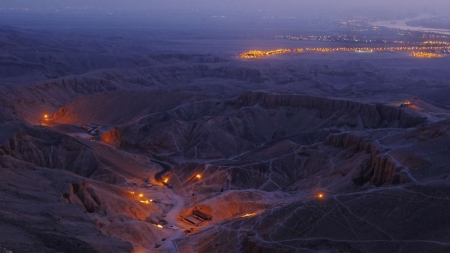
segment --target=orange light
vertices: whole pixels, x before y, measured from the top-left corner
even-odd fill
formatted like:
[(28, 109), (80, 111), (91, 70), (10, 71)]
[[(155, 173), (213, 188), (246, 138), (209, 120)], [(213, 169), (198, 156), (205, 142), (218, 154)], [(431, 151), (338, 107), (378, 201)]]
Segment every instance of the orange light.
[(318, 198), (323, 198), (324, 196), (321, 192), (318, 196)]
[(164, 178), (164, 183), (167, 183), (169, 179), (167, 177), (165, 180)]
[(441, 54), (436, 53), (420, 52), (413, 52), (412, 55), (413, 57), (422, 58), (440, 58), (444, 56)]
[(196, 178), (201, 179), (201, 175), (199, 173), (198, 175), (197, 173)]
[(156, 227), (163, 228), (163, 226), (159, 224), (155, 226), (158, 226)]
[(135, 192), (134, 191), (130, 191), (130, 194), (135, 194)]
[[(434, 51), (439, 50), (450, 50), (449, 43), (443, 42), (433, 42), (436, 46), (432, 46), (428, 43), (427, 43), (420, 47), (416, 46), (400, 47), (361, 47), (357, 48), (351, 47), (329, 48), (308, 48), (286, 49), (278, 49), (270, 51), (252, 50), (241, 54), (240, 57), (242, 59), (257, 59), (263, 57), (271, 56), (275, 55), (288, 53), (295, 52), (301, 53), (302, 52), (321, 52), (325, 53), (332, 52), (358, 52), (393, 51), (404, 51), (423, 50), (427, 51), (432, 50)], [(439, 53), (423, 52), (413, 52), (412, 56), (422, 58), (439, 58), (445, 55)], [(403, 41), (401, 44), (405, 44)]]
[(142, 197), (144, 196), (144, 195), (142, 193), (137, 196)]
[(45, 116), (44, 114), (44, 118), (48, 118), (48, 117), (47, 113)]
[(242, 218), (251, 217), (255, 215), (257, 213), (247, 213), (249, 214), (245, 214), (240, 217)]

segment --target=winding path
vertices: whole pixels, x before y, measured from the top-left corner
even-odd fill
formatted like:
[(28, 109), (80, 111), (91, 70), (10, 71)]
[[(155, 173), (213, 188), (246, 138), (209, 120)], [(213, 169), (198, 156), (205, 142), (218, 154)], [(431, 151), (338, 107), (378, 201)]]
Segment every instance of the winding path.
[(170, 211), (167, 214), (165, 218), (168, 223), (167, 225), (175, 231), (170, 237), (166, 238), (166, 243), (162, 245), (159, 249), (169, 250), (171, 252), (178, 252), (178, 250), (174, 240), (176, 240), (184, 237), (183, 232), (186, 228), (187, 230), (186, 224), (182, 224), (177, 218), (185, 206), (185, 199), (177, 194), (171, 189), (168, 188), (162, 191), (173, 201), (174, 205)]

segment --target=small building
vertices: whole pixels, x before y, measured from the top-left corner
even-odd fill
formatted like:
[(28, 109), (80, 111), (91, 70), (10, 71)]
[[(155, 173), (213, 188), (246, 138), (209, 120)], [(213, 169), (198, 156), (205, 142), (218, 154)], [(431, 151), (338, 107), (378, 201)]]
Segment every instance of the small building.
[(205, 213), (201, 211), (196, 208), (191, 212), (191, 214), (192, 216), (203, 221), (210, 220), (212, 220), (212, 216)]
[(204, 223), (203, 222), (212, 220), (212, 216), (205, 213), (196, 208), (194, 208), (189, 215), (187, 215), (183, 217), (181, 217), (184, 221), (191, 224), (195, 226), (200, 226)]
[(202, 225), (203, 221), (194, 217), (191, 215), (186, 215), (188, 216), (184, 216), (183, 219), (185, 221), (188, 223), (189, 223), (195, 226), (199, 226)]

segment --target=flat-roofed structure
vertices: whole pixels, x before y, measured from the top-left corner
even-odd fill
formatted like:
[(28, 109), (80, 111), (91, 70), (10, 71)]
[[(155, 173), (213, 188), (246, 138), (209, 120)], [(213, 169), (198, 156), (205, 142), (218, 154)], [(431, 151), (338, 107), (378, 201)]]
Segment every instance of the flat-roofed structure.
[(183, 220), (195, 226), (200, 226), (203, 222), (202, 220), (198, 219), (195, 217), (191, 215), (186, 215), (188, 216), (183, 217)]
[(212, 220), (212, 216), (205, 213), (195, 208), (192, 212), (191, 215), (198, 219), (202, 220), (203, 221), (208, 220)]

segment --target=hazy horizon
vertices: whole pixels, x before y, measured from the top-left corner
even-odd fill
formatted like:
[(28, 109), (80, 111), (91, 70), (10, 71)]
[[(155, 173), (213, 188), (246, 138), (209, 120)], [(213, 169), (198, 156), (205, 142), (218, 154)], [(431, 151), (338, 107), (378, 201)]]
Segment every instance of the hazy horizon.
[(233, 0), (227, 0), (223, 1), (215, 0), (193, 0), (189, 1), (177, 0), (166, 1), (158, 0), (96, 0), (92, 1), (86, 0), (46, 0), (37, 2), (30, 0), (3, 0), (0, 4), (0, 8), (83, 8), (106, 9), (189, 9), (210, 9), (231, 10), (287, 10), (292, 11), (319, 10), (343, 10), (351, 8), (393, 8), (438, 10), (450, 7), (450, 1), (436, 0), (423, 1), (417, 0), (387, 0), (371, 1), (365, 0), (361, 1), (355, 0), (342, 0), (344, 1), (328, 0), (302, 1), (286, 0), (273, 1), (269, 0), (249, 0), (245, 1)]

